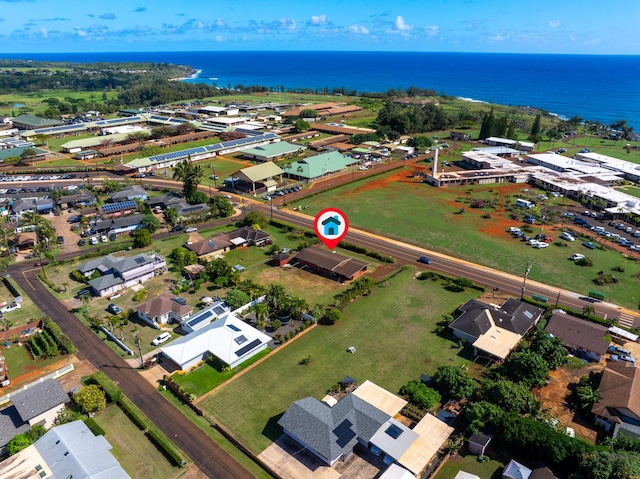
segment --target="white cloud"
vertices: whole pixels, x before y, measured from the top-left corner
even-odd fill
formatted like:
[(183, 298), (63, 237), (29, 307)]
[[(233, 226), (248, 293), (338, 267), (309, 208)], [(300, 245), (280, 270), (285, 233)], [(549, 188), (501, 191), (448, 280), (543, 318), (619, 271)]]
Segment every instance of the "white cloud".
[(215, 21), (214, 22), (215, 26), (220, 27), (224, 27), (225, 25), (224, 21), (219, 17), (216, 17)]
[(597, 37), (586, 41), (585, 43), (589, 45), (595, 45), (601, 43), (601, 38)]
[(350, 26), (349, 26), (347, 30), (352, 33), (367, 35), (369, 34), (369, 30), (366, 27), (355, 24)]
[(394, 25), (397, 30), (401, 32), (407, 32), (413, 29), (413, 25), (409, 25), (405, 23), (404, 19), (402, 16), (398, 16), (395, 21)]
[(314, 25), (323, 25), (327, 23), (327, 17), (326, 13), (321, 15), (315, 15), (311, 16), (311, 20), (310, 23)]
[(283, 30), (291, 31), (295, 31), (297, 28), (297, 24), (295, 20), (291, 18), (283, 17), (279, 20), (279, 28)]
[(511, 33), (503, 34), (498, 33), (489, 37), (488, 40), (491, 42), (501, 42), (507, 40), (511, 35)]
[(432, 25), (424, 27), (424, 31), (427, 36), (430, 37), (436, 36), (440, 31), (439, 26), (437, 25)]
[(563, 23), (559, 20), (552, 20), (554, 21), (549, 21), (549, 26), (552, 28), (557, 28), (561, 26), (562, 24)]
[(80, 27), (75, 27), (76, 33), (79, 37), (85, 37), (87, 36), (87, 32)]
[(39, 30), (44, 39), (45, 38), (48, 38), (48, 32), (46, 28), (43, 27)]

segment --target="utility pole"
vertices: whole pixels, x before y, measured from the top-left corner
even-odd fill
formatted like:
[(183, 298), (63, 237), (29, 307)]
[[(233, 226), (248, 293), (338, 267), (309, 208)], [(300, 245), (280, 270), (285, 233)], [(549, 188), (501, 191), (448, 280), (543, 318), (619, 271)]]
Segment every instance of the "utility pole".
[(527, 264), (523, 280), (523, 282), (521, 290), (521, 297), (520, 299), (522, 300), (525, 294), (526, 285), (526, 281), (531, 269), (531, 263), (527, 261)]
[(139, 352), (141, 364), (141, 367), (144, 368), (144, 363), (140, 340), (137, 334), (138, 333), (134, 333), (134, 337), (136, 341)]

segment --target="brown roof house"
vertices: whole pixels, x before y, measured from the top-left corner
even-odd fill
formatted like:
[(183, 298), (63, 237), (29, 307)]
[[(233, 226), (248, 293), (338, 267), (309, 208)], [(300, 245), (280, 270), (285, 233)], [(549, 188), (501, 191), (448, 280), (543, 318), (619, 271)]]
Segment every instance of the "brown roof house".
[(569, 315), (562, 311), (553, 314), (545, 328), (546, 332), (558, 337), (562, 340), (564, 346), (579, 356), (595, 361), (601, 361), (608, 349), (610, 343), (603, 338), (608, 332), (608, 328), (604, 326), (594, 323)]
[(543, 313), (542, 309), (514, 299), (509, 299), (500, 307), (484, 303), (474, 299), (472, 299), (458, 308), (454, 314), (456, 318), (449, 326), (456, 337), (473, 345), (476, 355), (480, 354), (500, 360), (504, 360), (527, 332), (536, 325)]
[(621, 429), (625, 431), (625, 435), (640, 436), (640, 368), (636, 368), (633, 364), (625, 361), (619, 362), (609, 362), (603, 372), (599, 388), (600, 399), (592, 406), (591, 411), (594, 415), (597, 424), (609, 431), (613, 430), (615, 438)]
[(248, 227), (243, 227), (227, 233), (220, 233), (213, 236), (207, 240), (203, 240), (186, 244), (185, 247), (197, 254), (199, 258), (205, 258), (214, 257), (237, 247), (254, 245), (261, 246), (269, 244), (270, 239), (270, 235), (266, 232)]
[(165, 293), (137, 306), (135, 309), (139, 318), (150, 324), (154, 327), (159, 329), (164, 325), (171, 322), (179, 322), (190, 316), (193, 312), (193, 308), (179, 299), (175, 296), (169, 293)]
[(301, 250), (293, 259), (291, 263), (302, 269), (306, 269), (341, 282), (352, 280), (366, 273), (367, 263), (316, 247), (311, 247)]

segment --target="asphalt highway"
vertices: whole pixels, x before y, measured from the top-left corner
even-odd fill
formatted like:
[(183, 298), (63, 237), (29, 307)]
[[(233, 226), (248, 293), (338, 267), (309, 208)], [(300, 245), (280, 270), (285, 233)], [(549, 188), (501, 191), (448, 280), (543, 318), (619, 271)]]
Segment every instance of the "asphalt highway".
[(49, 315), (71, 339), (78, 350), (78, 358), (89, 360), (96, 368), (105, 372), (122, 390), (125, 395), (159, 428), (179, 447), (183, 450), (201, 471), (212, 479), (251, 479), (255, 477), (250, 473), (184, 415), (158, 393), (152, 385), (108, 347), (96, 334), (86, 327), (55, 298), (37, 278), (38, 268), (34, 268), (30, 262), (9, 266), (8, 271), (13, 278), (44, 314)]

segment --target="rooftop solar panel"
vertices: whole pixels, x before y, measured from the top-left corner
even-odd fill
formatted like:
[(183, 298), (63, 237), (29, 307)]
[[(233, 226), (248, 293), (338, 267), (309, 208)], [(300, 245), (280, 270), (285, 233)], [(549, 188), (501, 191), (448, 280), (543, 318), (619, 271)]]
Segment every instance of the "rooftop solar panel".
[(216, 315), (220, 316), (221, 315), (225, 312), (225, 309), (223, 307), (219, 306), (215, 306), (213, 309)]
[(261, 344), (261, 342), (258, 338), (250, 343), (244, 346), (238, 350), (233, 353), (238, 357), (240, 357), (255, 348)]
[(213, 315), (209, 309), (209, 311), (205, 311), (201, 314), (195, 315), (197, 316), (192, 319), (187, 321), (187, 324), (193, 328), (195, 326), (207, 320), (213, 316)]
[(232, 324), (228, 324), (227, 327), (233, 331), (238, 332), (242, 331), (236, 326)]

